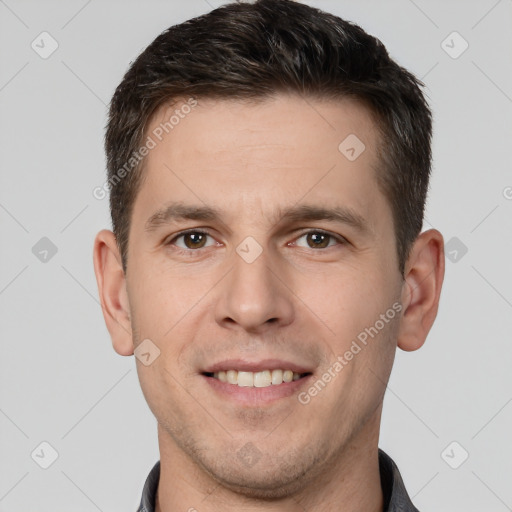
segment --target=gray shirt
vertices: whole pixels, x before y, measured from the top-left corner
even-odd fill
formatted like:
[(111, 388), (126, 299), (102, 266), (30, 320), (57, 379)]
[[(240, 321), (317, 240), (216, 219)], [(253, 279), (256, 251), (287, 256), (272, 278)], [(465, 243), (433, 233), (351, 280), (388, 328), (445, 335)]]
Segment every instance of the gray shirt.
[[(406, 490), (397, 466), (389, 456), (384, 451), (379, 448), (379, 465), (382, 489), (384, 497), (384, 503), (383, 512), (420, 512), (415, 507), (409, 497)], [(148, 476), (144, 486), (141, 502), (137, 512), (155, 512), (155, 504), (160, 472), (160, 461), (158, 461), (151, 470)]]

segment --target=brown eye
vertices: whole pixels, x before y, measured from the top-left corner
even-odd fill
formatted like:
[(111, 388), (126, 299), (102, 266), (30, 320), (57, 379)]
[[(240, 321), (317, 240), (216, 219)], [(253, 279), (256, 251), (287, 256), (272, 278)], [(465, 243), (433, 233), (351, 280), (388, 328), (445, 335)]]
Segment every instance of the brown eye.
[(192, 233), (187, 233), (183, 235), (183, 239), (186, 247), (190, 249), (195, 249), (203, 247), (205, 243), (207, 234), (196, 232), (190, 232)]
[(306, 235), (306, 239), (310, 247), (315, 248), (323, 248), (327, 247), (330, 240), (331, 236), (323, 233), (315, 232), (311, 232)]
[[(331, 246), (336, 245), (341, 245), (344, 243), (344, 239), (324, 231), (316, 230), (310, 230), (300, 236), (295, 244), (299, 246), (314, 249), (325, 249)], [(302, 239), (306, 239), (305, 240), (306, 245), (297, 242)]]
[[(204, 248), (209, 246), (214, 245), (215, 242), (209, 233), (202, 231), (194, 230), (192, 231), (184, 232), (176, 236), (165, 245), (174, 245), (177, 249), (184, 250), (195, 250)], [(213, 241), (207, 244), (207, 240), (209, 237)]]

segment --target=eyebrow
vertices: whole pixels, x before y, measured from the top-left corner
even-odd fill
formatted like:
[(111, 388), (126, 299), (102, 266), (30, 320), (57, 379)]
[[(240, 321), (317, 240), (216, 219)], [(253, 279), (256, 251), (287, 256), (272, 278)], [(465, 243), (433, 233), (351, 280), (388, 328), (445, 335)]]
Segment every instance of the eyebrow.
[[(350, 208), (341, 206), (327, 207), (312, 205), (299, 205), (290, 207), (284, 210), (279, 209), (276, 216), (279, 220), (274, 224), (290, 223), (290, 224), (307, 221), (332, 221), (348, 225), (365, 236), (374, 232), (364, 217)], [(201, 221), (222, 221), (223, 215), (221, 210), (207, 206), (188, 205), (180, 202), (173, 202), (158, 210), (147, 219), (145, 226), (145, 232), (151, 232), (174, 221), (192, 220)]]

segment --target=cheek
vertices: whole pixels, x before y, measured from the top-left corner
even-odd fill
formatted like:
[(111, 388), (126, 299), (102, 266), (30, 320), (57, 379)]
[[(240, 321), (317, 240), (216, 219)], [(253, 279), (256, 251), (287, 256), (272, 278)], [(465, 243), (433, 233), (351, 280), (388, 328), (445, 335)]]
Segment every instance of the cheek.
[(206, 284), (180, 276), (177, 272), (154, 265), (148, 265), (151, 271), (141, 271), (135, 278), (131, 288), (130, 301), (136, 314), (136, 320), (143, 336), (148, 337), (152, 336), (157, 339), (166, 338), (171, 334), (173, 328), (194, 306), (200, 297), (206, 293), (207, 289)]
[(381, 275), (373, 274), (354, 270), (353, 272), (331, 272), (321, 280), (317, 279), (308, 286), (304, 286), (297, 294), (309, 308), (308, 316), (313, 312), (325, 327), (329, 336), (331, 348), (341, 351), (366, 328), (371, 327), (392, 304), (391, 295), (389, 291), (389, 283), (385, 283)]

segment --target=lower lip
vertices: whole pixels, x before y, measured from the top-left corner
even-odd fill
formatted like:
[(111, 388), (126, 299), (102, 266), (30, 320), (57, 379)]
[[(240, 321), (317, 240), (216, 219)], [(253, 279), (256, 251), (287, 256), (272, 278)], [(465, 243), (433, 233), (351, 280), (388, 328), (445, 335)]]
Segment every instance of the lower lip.
[(294, 381), (277, 385), (272, 385), (265, 387), (243, 387), (225, 382), (223, 382), (213, 377), (202, 375), (202, 376), (215, 392), (223, 398), (227, 398), (241, 405), (250, 406), (263, 405), (274, 402), (279, 399), (290, 397), (298, 393), (301, 388), (307, 386), (314, 375), (309, 375)]

